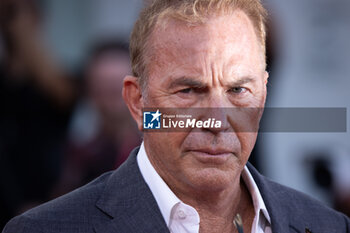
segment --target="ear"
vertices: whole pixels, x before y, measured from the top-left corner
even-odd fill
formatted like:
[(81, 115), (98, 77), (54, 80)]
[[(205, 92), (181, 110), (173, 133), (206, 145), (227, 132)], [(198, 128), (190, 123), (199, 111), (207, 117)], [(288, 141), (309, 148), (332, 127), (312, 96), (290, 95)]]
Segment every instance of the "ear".
[(265, 106), (266, 99), (267, 95), (267, 86), (269, 74), (267, 71), (264, 71), (263, 78), (263, 87), (264, 91), (263, 96), (263, 106)]
[(266, 71), (264, 71), (264, 84), (267, 85), (269, 76), (269, 73)]
[(131, 76), (127, 76), (124, 78), (123, 85), (122, 96), (132, 116), (136, 122), (139, 130), (141, 131), (142, 129), (142, 112), (143, 104), (142, 95), (142, 91), (138, 81), (138, 78)]

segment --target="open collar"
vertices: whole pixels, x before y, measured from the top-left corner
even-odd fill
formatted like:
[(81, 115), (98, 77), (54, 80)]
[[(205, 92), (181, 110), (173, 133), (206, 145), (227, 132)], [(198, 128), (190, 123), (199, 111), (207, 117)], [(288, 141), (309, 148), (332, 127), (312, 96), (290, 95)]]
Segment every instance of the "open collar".
[[(159, 207), (168, 228), (170, 225), (171, 214), (173, 209), (177, 204), (182, 202), (172, 191), (165, 182), (156, 171), (149, 160), (146, 152), (144, 147), (144, 143), (142, 142), (140, 149), (137, 155), (137, 162), (140, 169), (142, 175), (144, 179), (148, 185)], [(245, 166), (242, 172), (242, 178), (246, 185), (253, 201), (255, 216), (253, 226), (255, 230), (254, 232), (257, 232), (260, 222), (260, 218), (266, 218), (261, 222), (263, 223), (267, 221), (270, 226), (271, 222), (269, 214), (259, 190), (259, 189), (247, 167)]]
[(262, 175), (248, 162), (247, 166), (255, 181), (260, 191), (265, 204), (271, 219), (271, 227), (272, 231), (277, 233), (284, 232), (304, 233), (308, 229), (312, 222), (307, 222), (307, 220), (301, 219), (300, 220), (301, 216), (297, 216), (292, 212), (296, 212), (294, 208), (305, 208), (300, 206), (293, 206), (293, 202), (289, 199), (291, 190), (287, 188), (282, 188), (282, 186), (278, 184), (271, 181)]

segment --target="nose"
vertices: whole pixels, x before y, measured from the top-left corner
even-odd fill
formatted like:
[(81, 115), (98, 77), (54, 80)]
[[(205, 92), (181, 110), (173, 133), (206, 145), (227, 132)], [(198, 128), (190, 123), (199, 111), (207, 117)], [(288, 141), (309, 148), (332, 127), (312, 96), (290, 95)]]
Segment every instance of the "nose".
[(219, 127), (211, 127), (205, 130), (208, 130), (215, 134), (221, 132), (229, 131), (233, 127), (230, 125), (229, 116), (229, 111), (232, 106), (227, 98), (226, 99), (225, 93), (224, 93), (217, 90), (209, 93), (208, 94), (207, 98), (203, 98), (201, 102), (202, 114), (201, 114), (203, 119), (210, 119), (221, 122), (221, 126)]

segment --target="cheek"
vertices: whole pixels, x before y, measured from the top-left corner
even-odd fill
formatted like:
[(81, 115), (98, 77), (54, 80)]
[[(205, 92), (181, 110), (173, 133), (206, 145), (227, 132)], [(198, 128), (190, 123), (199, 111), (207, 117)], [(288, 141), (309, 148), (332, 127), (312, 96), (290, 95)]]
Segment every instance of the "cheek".
[[(237, 135), (241, 144), (241, 155), (243, 160), (249, 160), (248, 159), (254, 147), (256, 141), (257, 133), (255, 132), (240, 132), (242, 133), (237, 133)], [(245, 162), (247, 161), (243, 161)]]
[(183, 141), (186, 137), (187, 133), (183, 132), (160, 132), (156, 133), (148, 132), (144, 134), (144, 140), (148, 145), (152, 145), (150, 148), (152, 155), (155, 155), (154, 158), (159, 163), (160, 163), (172, 170), (171, 164), (176, 163), (181, 157), (181, 150)]
[(262, 108), (258, 107), (247, 107), (245, 108), (232, 108), (228, 109), (227, 115), (227, 119), (234, 132), (239, 133), (254, 133), (258, 132), (260, 119), (262, 114)]
[(260, 87), (254, 94), (250, 100), (251, 100), (249, 105), (248, 106), (248, 107), (253, 108), (259, 108), (264, 107), (266, 94), (265, 89), (264, 87)]

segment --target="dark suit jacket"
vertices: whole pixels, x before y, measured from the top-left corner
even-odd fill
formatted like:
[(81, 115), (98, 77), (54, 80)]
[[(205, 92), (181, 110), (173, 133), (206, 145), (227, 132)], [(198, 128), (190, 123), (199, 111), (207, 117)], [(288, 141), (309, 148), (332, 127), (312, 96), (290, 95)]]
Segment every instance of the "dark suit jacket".
[[(151, 192), (144, 180), (137, 165), (136, 156), (138, 151), (138, 147), (131, 154), (127, 161), (119, 169), (104, 174), (90, 183), (68, 194), (40, 206), (12, 219), (5, 227), (3, 233), (42, 233), (88, 233), (92, 232), (99, 233), (160, 233), (169, 232), (161, 213)], [(249, 169), (253, 176), (261, 192), (272, 221), (272, 232), (277, 233), (297, 232), (304, 233), (307, 227), (314, 233), (335, 233), (350, 232), (350, 223), (348, 218), (299, 192), (272, 182), (258, 173), (252, 166), (248, 164)]]

